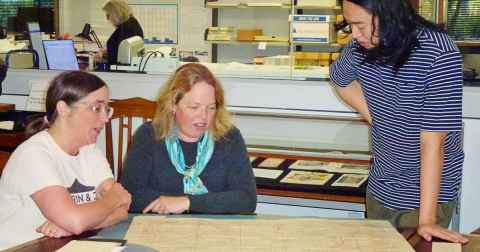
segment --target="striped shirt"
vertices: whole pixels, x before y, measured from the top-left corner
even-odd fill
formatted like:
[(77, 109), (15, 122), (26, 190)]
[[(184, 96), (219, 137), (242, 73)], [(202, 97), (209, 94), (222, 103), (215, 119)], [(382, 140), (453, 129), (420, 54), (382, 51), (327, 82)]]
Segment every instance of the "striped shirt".
[(396, 74), (391, 65), (376, 63), (366, 63), (364, 54), (359, 50), (359, 45), (354, 41), (347, 45), (339, 58), (332, 66), (330, 72), (331, 82), (344, 88), (354, 80), (358, 80), (362, 87), (372, 119), (371, 134), (373, 160), (369, 177), (368, 189), (378, 201), (388, 208), (401, 210), (419, 208), (420, 194), (420, 131), (448, 132), (444, 144), (444, 163), (440, 186), (439, 203), (457, 199), (461, 181), (464, 156), (462, 144), (462, 58), (456, 45), (446, 34), (425, 29), (417, 35), (419, 46)]

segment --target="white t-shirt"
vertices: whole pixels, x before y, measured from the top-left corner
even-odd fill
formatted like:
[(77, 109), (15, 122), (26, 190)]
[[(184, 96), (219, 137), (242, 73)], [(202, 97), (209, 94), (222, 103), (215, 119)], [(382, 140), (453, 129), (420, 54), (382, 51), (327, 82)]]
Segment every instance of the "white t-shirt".
[(71, 156), (61, 149), (47, 131), (43, 131), (36, 134), (19, 146), (11, 156), (6, 165), (0, 180), (0, 250), (17, 245), (24, 242), (41, 237), (41, 235), (34, 230), (46, 221), (40, 210), (31, 197), (32, 194), (46, 187), (57, 185), (64, 186), (69, 192), (73, 200), (78, 204), (94, 201), (96, 197), (95, 188), (105, 180), (113, 177), (107, 161), (103, 153), (94, 145), (83, 146), (76, 156)]

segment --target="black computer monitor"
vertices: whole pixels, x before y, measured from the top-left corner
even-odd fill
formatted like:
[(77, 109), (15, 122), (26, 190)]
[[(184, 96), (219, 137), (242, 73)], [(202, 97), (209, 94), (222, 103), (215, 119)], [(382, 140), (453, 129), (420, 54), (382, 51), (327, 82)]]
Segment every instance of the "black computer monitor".
[(48, 69), (55, 70), (79, 70), (79, 67), (74, 47), (73, 40), (43, 40), (43, 46), (47, 63)]
[(45, 33), (50, 33), (54, 32), (54, 19), (53, 21), (54, 13), (53, 8), (47, 7), (17, 7), (17, 15), (14, 21), (14, 32), (27, 32), (27, 23), (32, 22), (39, 22), (40, 30)]

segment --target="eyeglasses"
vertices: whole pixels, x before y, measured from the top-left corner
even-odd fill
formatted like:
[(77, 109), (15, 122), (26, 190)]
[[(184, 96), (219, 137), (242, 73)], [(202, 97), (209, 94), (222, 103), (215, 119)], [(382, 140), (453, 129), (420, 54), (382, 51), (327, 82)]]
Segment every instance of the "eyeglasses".
[(103, 103), (96, 103), (90, 104), (86, 103), (80, 102), (78, 103), (81, 104), (87, 105), (88, 108), (93, 112), (98, 115), (100, 115), (102, 112), (109, 120), (113, 115), (114, 109), (111, 107)]

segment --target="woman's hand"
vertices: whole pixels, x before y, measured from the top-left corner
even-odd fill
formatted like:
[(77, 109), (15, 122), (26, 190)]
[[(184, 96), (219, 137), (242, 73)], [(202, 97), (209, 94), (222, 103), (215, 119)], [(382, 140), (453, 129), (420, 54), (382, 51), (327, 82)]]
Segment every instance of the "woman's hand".
[(107, 200), (114, 202), (115, 202), (116, 207), (126, 207), (126, 209), (128, 209), (131, 203), (131, 194), (119, 183), (116, 182), (112, 184), (108, 190), (108, 191), (102, 193), (101, 198)]
[(115, 182), (113, 179), (108, 179), (104, 181), (96, 188), (96, 195), (97, 199), (100, 199), (111, 189)]
[(179, 214), (189, 210), (190, 206), (190, 201), (188, 197), (184, 196), (161, 196), (150, 203), (142, 212), (145, 213), (152, 212), (162, 214)]
[(104, 48), (102, 48), (98, 50), (94, 55), (94, 60), (97, 62), (102, 62), (103, 58), (106, 53), (106, 49)]
[(49, 221), (47, 221), (42, 224), (42, 225), (37, 228), (36, 227), (36, 232), (44, 234), (45, 236), (57, 238), (68, 236), (70, 236), (73, 234), (59, 227), (53, 223)]
[(425, 239), (425, 240), (430, 241), (432, 240), (432, 237), (436, 237), (444, 240), (456, 243), (460, 243), (464, 244), (468, 242), (468, 239), (461, 235), (461, 234), (451, 230), (446, 229), (436, 224), (420, 224), (417, 229), (417, 233)]

